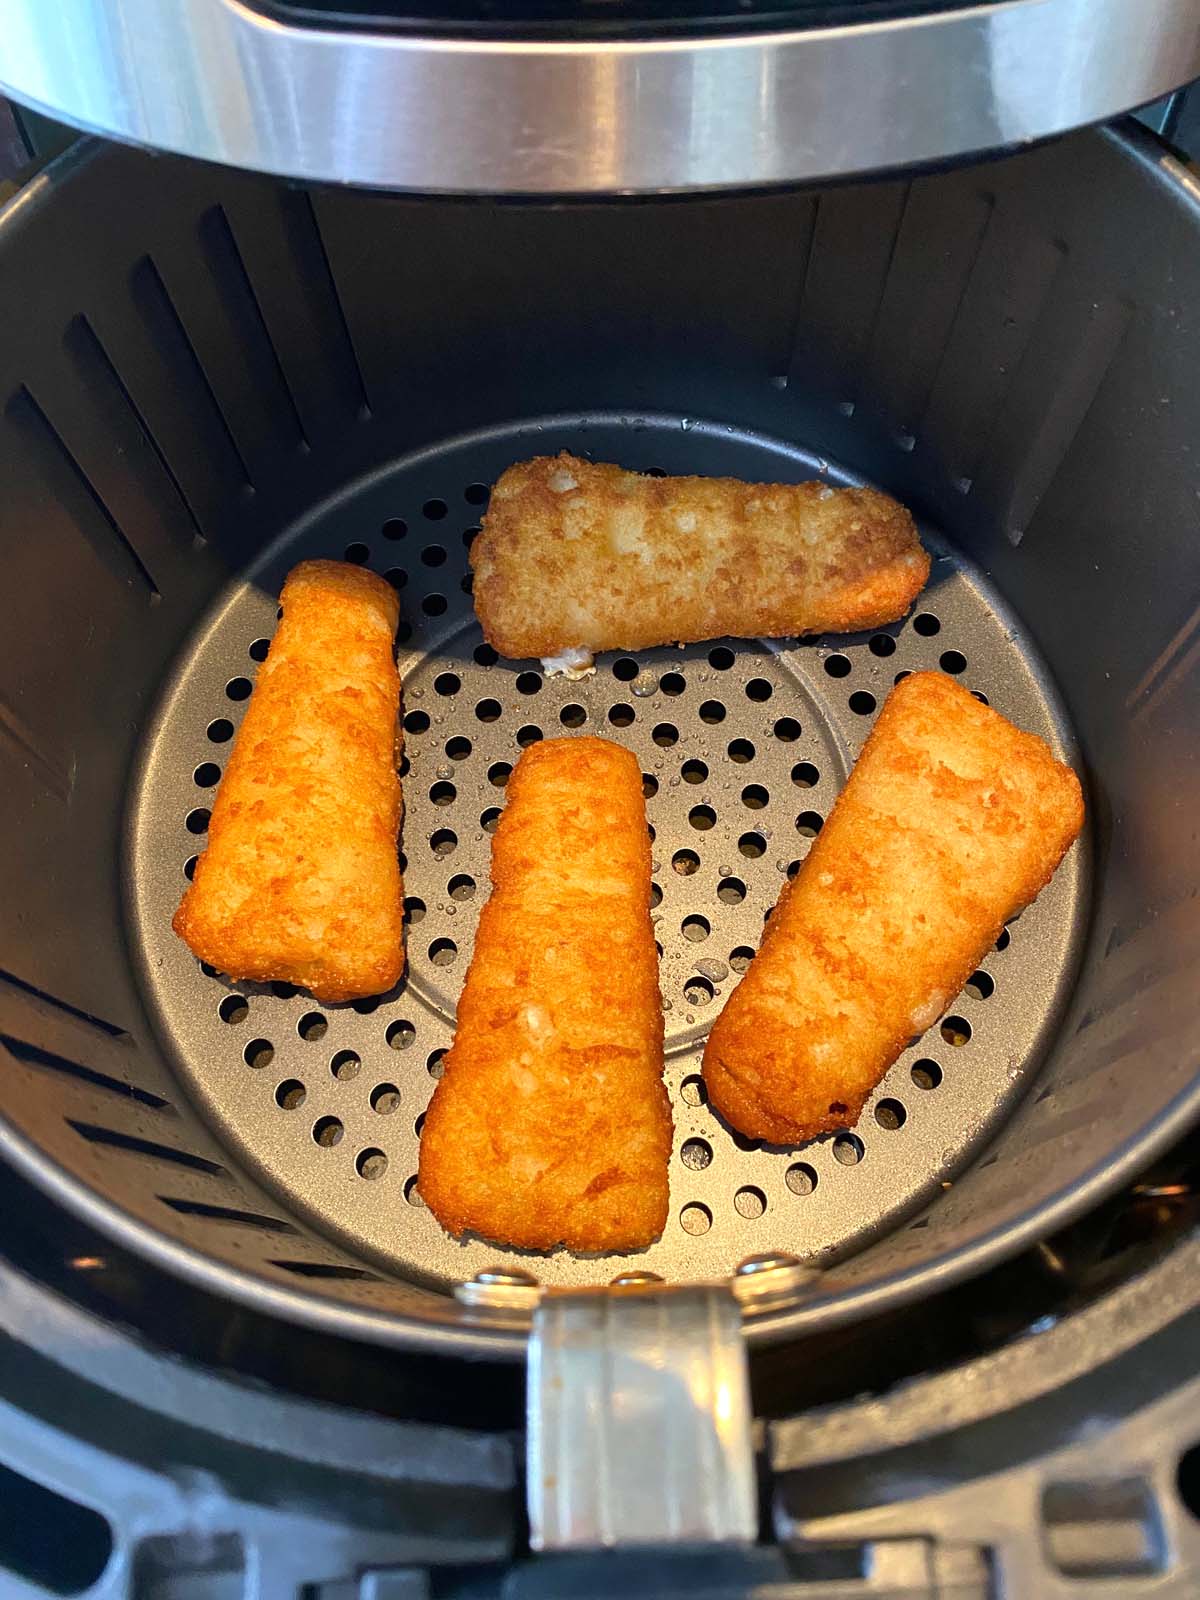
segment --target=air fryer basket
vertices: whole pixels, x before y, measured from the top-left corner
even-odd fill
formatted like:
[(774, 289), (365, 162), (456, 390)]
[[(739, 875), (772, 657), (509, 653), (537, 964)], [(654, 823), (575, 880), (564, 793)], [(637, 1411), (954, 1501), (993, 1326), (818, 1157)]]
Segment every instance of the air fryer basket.
[[(830, 1264), (808, 1300), (750, 1321), (752, 1341), (848, 1317), (976, 1268), (1088, 1204), (1178, 1131), (1196, 1109), (1196, 965), (1197, 479), (1194, 464), (1200, 229), (1188, 177), (1137, 136), (1092, 133), (981, 168), (827, 192), (629, 205), (486, 205), (299, 190), (115, 148), (86, 151), (35, 183), (4, 217), (0, 274), (14, 318), (3, 352), (7, 614), (0, 660), (4, 929), (0, 1131), (8, 1157), (140, 1252), (284, 1315), (375, 1339), (517, 1354), (522, 1331), (457, 1305), (448, 1288), (505, 1255), (443, 1238), (412, 1187), (419, 1119), (449, 1037), (504, 779), (524, 742), (584, 726), (631, 744), (642, 758), (655, 846), (676, 1137), (668, 1234), (636, 1261), (520, 1260), (546, 1283), (603, 1282), (630, 1264), (676, 1279), (727, 1274), (743, 1256), (778, 1249)], [(702, 1105), (694, 1070), (705, 1022), (744, 966), (785, 873), (801, 858), (897, 672), (941, 665), (1083, 766), (1093, 826), (1049, 892), (1010, 930), (944, 1024), (903, 1055), (851, 1137), (790, 1152), (746, 1148)], [(649, 469), (876, 482), (914, 505), (938, 562), (914, 618), (873, 635), (780, 648), (750, 642), (602, 658), (596, 678), (569, 686), (482, 649), (466, 590), (466, 547), (496, 473), (520, 455), (564, 446)], [(334, 1009), (204, 973), (166, 931), (291, 561), (316, 552), (366, 561), (402, 587), (410, 967), (396, 993)]]

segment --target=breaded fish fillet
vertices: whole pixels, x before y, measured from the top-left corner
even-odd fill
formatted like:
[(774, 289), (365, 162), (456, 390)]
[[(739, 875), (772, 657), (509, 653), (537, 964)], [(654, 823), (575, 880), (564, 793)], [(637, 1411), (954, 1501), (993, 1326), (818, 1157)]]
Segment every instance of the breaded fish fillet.
[(814, 481), (796, 486), (750, 484), (729, 478), (654, 478), (564, 455), (514, 464), (496, 482), (482, 530), (472, 546), (475, 608), (488, 642), (505, 656), (546, 658), (731, 636), (786, 636), (874, 627), (902, 617), (927, 580), (930, 564), (907, 509), (881, 493), (864, 489), (835, 489)]
[(402, 801), (397, 773), (399, 678), (392, 654), (399, 601), (389, 584), (357, 566), (331, 561), (305, 561), (291, 572), (281, 594), (283, 615), (254, 689), (213, 805), (206, 846), (172, 925), (197, 956), (235, 979), (282, 980), (301, 986), (323, 1001), (334, 1002), (385, 991), (397, 981), (403, 968), (403, 892), (396, 846)]
[(740, 1132), (775, 1143), (792, 1144), (856, 1123), (867, 1097), (909, 1041), (936, 1021), (996, 940), (1005, 921), (1032, 901), (1052, 876), (1083, 824), (1080, 781), (1038, 737), (1022, 732), (943, 673), (918, 673), (903, 679), (890, 695), (841, 796), (794, 882), (785, 887), (754, 961), (713, 1027), (703, 1061), (710, 1102)]
[(492, 843), (492, 896), (484, 906), (458, 1011), (456, 1034), (424, 1123), (420, 1147), (419, 1194), (444, 1227), (455, 1235), (470, 1231), (502, 1244), (543, 1250), (562, 1244), (581, 1252), (627, 1251), (648, 1245), (666, 1224), (672, 1123), (663, 1080), (663, 1021), (649, 903), (651, 864), (640, 769), (632, 753), (604, 740), (585, 737), (536, 743), (522, 754), (509, 781), (507, 802)]

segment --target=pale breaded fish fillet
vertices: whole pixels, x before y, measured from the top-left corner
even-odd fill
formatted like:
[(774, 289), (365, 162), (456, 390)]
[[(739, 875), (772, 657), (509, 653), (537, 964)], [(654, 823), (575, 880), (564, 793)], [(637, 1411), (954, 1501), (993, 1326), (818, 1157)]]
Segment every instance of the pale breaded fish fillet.
[(399, 604), (391, 585), (357, 566), (333, 561), (305, 561), (292, 570), (281, 593), (283, 615), (257, 679), (214, 802), (205, 848), (172, 925), (197, 956), (235, 979), (283, 980), (305, 988), (322, 1001), (335, 1002), (385, 991), (397, 981), (403, 968), (403, 892), (396, 844), (402, 803), (397, 772), (400, 681), (392, 654)]
[(578, 1252), (627, 1251), (648, 1245), (666, 1222), (672, 1126), (663, 1073), (663, 1021), (650, 908), (650, 852), (639, 764), (630, 752), (601, 739), (585, 737), (536, 743), (522, 754), (509, 781), (507, 802), (492, 842), (492, 896), (483, 908), (457, 1017), (457, 1029), (420, 1136), (419, 1192), (442, 1226), (455, 1235), (470, 1231), (500, 1243), (538, 1250), (564, 1244)]
[(794, 882), (787, 886), (766, 928), (760, 951), (713, 1027), (703, 1059), (711, 1104), (742, 1134), (789, 1145), (856, 1122), (868, 1096), (910, 1040), (936, 1022), (996, 940), (1005, 921), (1031, 902), (1047, 884), (1082, 827), (1084, 812), (1080, 782), (1038, 737), (1021, 731), (942, 673), (918, 673), (905, 678), (891, 693), (841, 795)]
[(475, 608), (488, 642), (505, 656), (554, 658), (573, 651), (579, 660), (601, 650), (693, 642), (726, 635), (776, 637), (874, 627), (902, 617), (927, 580), (930, 564), (907, 509), (888, 497), (868, 489), (836, 489), (814, 482), (794, 486), (756, 485), (723, 478), (646, 476), (564, 455), (521, 462), (505, 471), (495, 486), (481, 532), (472, 546)]

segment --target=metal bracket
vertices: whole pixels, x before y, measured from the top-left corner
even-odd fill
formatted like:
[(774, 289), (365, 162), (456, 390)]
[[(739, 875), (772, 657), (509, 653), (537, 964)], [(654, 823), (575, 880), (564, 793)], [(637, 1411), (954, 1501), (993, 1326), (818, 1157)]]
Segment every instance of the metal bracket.
[(535, 1312), (528, 1361), (527, 1493), (532, 1546), (541, 1551), (675, 1543), (707, 1544), (753, 1540), (758, 1522), (747, 1364), (739, 1305), (728, 1285), (675, 1288), (636, 1282), (602, 1292), (546, 1296)]

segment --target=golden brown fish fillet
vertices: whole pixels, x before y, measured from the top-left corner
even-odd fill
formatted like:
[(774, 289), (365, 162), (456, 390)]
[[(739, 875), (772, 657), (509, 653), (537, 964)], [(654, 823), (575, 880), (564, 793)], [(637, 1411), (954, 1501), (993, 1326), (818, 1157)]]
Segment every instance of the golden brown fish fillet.
[(911, 1038), (935, 1023), (998, 937), (1004, 922), (1032, 901), (1050, 879), (1083, 824), (1080, 781), (1038, 737), (1022, 732), (943, 673), (909, 675), (891, 693), (844, 789), (794, 882), (786, 886), (764, 934), (761, 949), (713, 1027), (703, 1061), (710, 1102), (734, 1127), (749, 1136), (789, 1145), (856, 1122), (867, 1098)]
[(482, 530), (472, 546), (475, 608), (487, 640), (507, 657), (555, 657), (565, 652), (631, 649), (724, 636), (785, 636), (869, 628), (902, 617), (927, 580), (930, 564), (907, 509), (881, 493), (864, 489), (836, 489), (814, 482), (794, 486), (749, 484), (729, 478), (654, 478), (564, 455), (514, 464), (496, 482)]
[(629, 1251), (657, 1238), (666, 1222), (672, 1126), (663, 1072), (663, 1022), (649, 903), (651, 870), (641, 773), (633, 754), (604, 740), (586, 737), (537, 743), (522, 754), (509, 782), (507, 802), (493, 839), (491, 897), (482, 912), (458, 1013), (456, 1034), (423, 1125), (418, 1186), (424, 1202), (450, 1233), (474, 1232), (499, 1243), (539, 1250), (563, 1244), (579, 1252)]
[(399, 678), (392, 655), (399, 612), (397, 597), (387, 582), (355, 565), (311, 560), (293, 569), (282, 590), (283, 615), (254, 689), (213, 805), (206, 846), (172, 925), (197, 956), (235, 979), (282, 980), (301, 986), (323, 1001), (334, 1002), (385, 991), (397, 981), (403, 968), (403, 892), (396, 847), (402, 800), (397, 773)]

